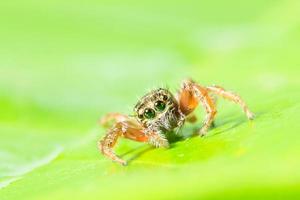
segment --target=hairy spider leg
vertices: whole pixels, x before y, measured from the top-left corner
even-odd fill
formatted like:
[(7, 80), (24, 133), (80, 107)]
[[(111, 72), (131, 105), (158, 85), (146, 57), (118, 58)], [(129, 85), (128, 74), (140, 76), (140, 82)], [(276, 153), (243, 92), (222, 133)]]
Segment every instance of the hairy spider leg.
[(118, 113), (110, 113), (101, 118), (99, 122), (101, 126), (106, 127), (106, 128), (109, 127), (110, 122), (120, 122), (125, 121), (129, 119), (128, 116)]
[(149, 138), (143, 131), (143, 128), (138, 126), (138, 125), (133, 123), (129, 121), (121, 121), (123, 122), (119, 122), (115, 123), (112, 128), (110, 128), (104, 138), (98, 142), (98, 147), (102, 154), (111, 159), (123, 165), (127, 165), (126, 161), (117, 156), (114, 152), (113, 149), (119, 137), (123, 137), (140, 142), (147, 142)]
[(212, 123), (215, 116), (217, 112), (215, 106), (214, 101), (210, 96), (206, 88), (199, 85), (190, 80), (185, 80), (182, 84), (181, 90), (179, 96), (179, 103), (180, 109), (183, 114), (187, 116), (193, 112), (196, 108), (198, 106), (199, 102), (202, 103), (202, 104), (205, 109), (207, 114), (206, 115), (202, 128), (201, 128), (199, 133), (203, 136), (205, 134)]
[[(114, 153), (113, 149), (119, 137), (122, 137), (139, 142), (146, 142), (156, 147), (168, 147), (169, 145), (168, 141), (164, 136), (157, 132), (149, 131), (145, 129), (138, 123), (134, 120), (130, 120), (127, 116), (116, 114), (110, 114), (103, 118), (105, 119), (116, 120), (116, 123), (108, 131), (104, 138), (98, 142), (98, 147), (101, 153), (112, 160), (117, 162), (123, 165), (127, 165), (127, 162), (119, 157)], [(123, 116), (127, 118), (127, 120), (123, 120)]]
[(245, 113), (248, 119), (250, 120), (254, 119), (255, 115), (250, 111), (247, 105), (241, 98), (241, 97), (234, 93), (230, 91), (227, 91), (223, 88), (219, 86), (210, 86), (205, 88), (209, 89), (208, 90), (208, 91), (216, 94), (228, 100), (232, 101), (237, 104), (241, 106), (241, 107)]
[(250, 120), (254, 118), (254, 115), (249, 109), (245, 102), (237, 95), (232, 92), (226, 91), (224, 88), (217, 86), (204, 87), (196, 83), (191, 80), (187, 80), (183, 82), (181, 90), (179, 96), (179, 103), (180, 109), (183, 114), (187, 116), (193, 112), (197, 107), (199, 102), (201, 102), (205, 109), (207, 114), (202, 127), (199, 132), (201, 136), (205, 135), (208, 129), (212, 124), (217, 112), (215, 103), (215, 99), (213, 99), (211, 93), (215, 94), (231, 101), (241, 106), (243, 110), (247, 116)]

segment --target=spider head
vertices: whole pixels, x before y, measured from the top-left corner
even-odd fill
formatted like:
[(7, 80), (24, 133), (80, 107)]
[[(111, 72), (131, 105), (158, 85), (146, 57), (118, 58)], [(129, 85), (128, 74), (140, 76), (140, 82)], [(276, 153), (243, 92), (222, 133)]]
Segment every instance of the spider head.
[(170, 130), (176, 127), (177, 123), (178, 109), (178, 105), (176, 100), (171, 92), (166, 89), (159, 88), (150, 92), (141, 98), (136, 105), (134, 109), (135, 114), (138, 121), (143, 124), (143, 126), (147, 128), (151, 128), (154, 130)]

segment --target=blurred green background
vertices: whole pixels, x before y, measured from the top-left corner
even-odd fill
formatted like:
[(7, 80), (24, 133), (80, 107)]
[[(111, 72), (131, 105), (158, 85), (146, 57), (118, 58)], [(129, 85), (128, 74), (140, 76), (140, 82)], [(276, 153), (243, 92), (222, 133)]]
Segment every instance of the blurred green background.
[[(39, 200), (56, 199), (268, 199), (296, 199), (300, 197), (300, 123), (300, 79), (300, 0), (262, 0), (240, 1), (236, 0), (184, 1), (90, 0), (86, 1), (52, 0), (28, 0), (24, 1), (0, 1), (0, 200), (31, 199)], [(115, 151), (130, 163), (126, 168), (111, 162), (98, 153), (95, 143), (106, 131), (98, 126), (98, 119), (106, 113), (115, 111), (130, 114), (137, 99), (150, 89), (161, 86), (167, 86), (175, 93), (181, 80), (190, 77), (204, 85), (217, 84), (239, 93), (258, 117), (252, 122), (248, 122), (238, 106), (222, 100), (218, 102), (219, 111), (214, 128), (204, 138), (194, 137), (173, 143), (170, 149), (154, 149), (147, 145), (121, 139)], [(186, 136), (201, 126), (200, 122), (195, 125), (187, 124), (180, 134)], [(203, 119), (203, 108), (198, 110), (199, 118)]]

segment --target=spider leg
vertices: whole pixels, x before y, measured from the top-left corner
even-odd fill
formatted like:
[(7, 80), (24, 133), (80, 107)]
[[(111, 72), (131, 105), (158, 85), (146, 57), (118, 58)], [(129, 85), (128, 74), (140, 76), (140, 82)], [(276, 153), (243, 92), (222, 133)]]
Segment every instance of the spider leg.
[(165, 136), (159, 132), (157, 132), (151, 131), (153, 132), (149, 132), (148, 135), (149, 136), (148, 143), (156, 147), (163, 147), (167, 148), (169, 147), (169, 143)]
[(217, 113), (216, 107), (213, 99), (210, 97), (205, 89), (199, 85), (196, 85), (195, 83), (194, 87), (196, 96), (197, 96), (199, 100), (202, 104), (205, 109), (207, 114), (206, 115), (203, 125), (199, 132), (201, 136), (204, 136), (206, 133), (208, 129), (213, 123), (215, 117)]
[(206, 87), (208, 90), (209, 91), (218, 95), (224, 98), (234, 102), (235, 103), (241, 106), (241, 107), (247, 116), (248, 119), (250, 120), (254, 119), (255, 116), (254, 115), (249, 109), (245, 102), (241, 99), (241, 97), (236, 94), (232, 93), (234, 92), (227, 91), (223, 88), (219, 86), (209, 86), (211, 87)]
[(183, 114), (187, 116), (188, 115), (195, 110), (199, 103), (200, 102), (201, 102), (206, 111), (207, 114), (202, 127), (199, 132), (201, 136), (205, 135), (208, 129), (211, 125), (216, 114), (217, 113), (214, 100), (211, 97), (208, 93), (208, 91), (206, 88), (199, 85), (190, 80), (186, 80), (188, 81), (184, 81), (182, 85), (182, 89), (179, 95), (179, 103), (180, 109)]
[(197, 106), (199, 101), (202, 103), (207, 113), (204, 123), (200, 131), (200, 135), (204, 135), (207, 131), (210, 126), (213, 125), (213, 120), (217, 112), (215, 104), (216, 102), (215, 98), (212, 98), (212, 93), (220, 96), (224, 98), (232, 101), (240, 105), (246, 114), (249, 119), (253, 119), (254, 115), (249, 109), (244, 101), (237, 95), (231, 92), (227, 91), (223, 88), (218, 86), (204, 87), (190, 80), (188, 80), (183, 82), (181, 93), (179, 95), (179, 103), (180, 109), (185, 116), (189, 115)]
[(105, 127), (109, 127), (109, 123), (112, 122), (120, 122), (128, 120), (128, 116), (118, 113), (110, 113), (101, 118), (99, 122), (101, 126)]
[(148, 136), (143, 132), (142, 127), (140, 127), (130, 121), (121, 121), (121, 122), (114, 123), (116, 124), (111, 128), (110, 128), (104, 138), (98, 142), (98, 147), (102, 154), (107, 157), (114, 161), (115, 161), (123, 165), (127, 164), (125, 160), (123, 160), (114, 153), (113, 148), (115, 145), (119, 137), (124, 137), (133, 140), (141, 142), (145, 142), (148, 141)]
[(98, 142), (98, 147), (101, 153), (105, 156), (112, 160), (117, 162), (123, 165), (127, 165), (126, 161), (117, 156), (114, 152), (113, 149), (119, 137), (123, 137), (132, 140), (140, 142), (147, 142), (157, 147), (168, 147), (168, 142), (163, 136), (156, 132), (150, 132), (143, 128), (143, 127), (133, 120), (129, 120), (117, 122), (112, 128), (108, 130), (107, 134), (105, 135), (103, 139)]

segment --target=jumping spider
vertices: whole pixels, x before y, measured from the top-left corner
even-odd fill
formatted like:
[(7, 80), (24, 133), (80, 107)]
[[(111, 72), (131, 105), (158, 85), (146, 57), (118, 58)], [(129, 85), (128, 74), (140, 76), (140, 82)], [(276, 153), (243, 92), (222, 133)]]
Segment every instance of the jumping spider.
[(254, 114), (250, 111), (244, 101), (237, 95), (231, 92), (225, 90), (221, 87), (217, 86), (204, 87), (190, 80), (186, 80), (182, 84), (181, 90), (175, 98), (169, 90), (160, 88), (152, 91), (141, 98), (134, 108), (134, 116), (132, 117), (116, 113), (107, 114), (100, 122), (103, 126), (107, 126), (109, 121), (114, 120), (114, 125), (108, 131), (104, 138), (98, 142), (98, 146), (103, 155), (125, 166), (127, 162), (123, 160), (114, 153), (113, 149), (119, 137), (122, 137), (140, 142), (146, 142), (156, 147), (169, 147), (169, 143), (164, 134), (166, 131), (170, 131), (183, 125), (185, 121), (195, 121), (192, 113), (197, 107), (200, 101), (203, 105), (207, 114), (202, 127), (199, 131), (199, 136), (204, 136), (208, 129), (211, 125), (215, 117), (217, 112), (214, 100), (211, 95), (213, 94), (218, 95), (235, 103), (240, 105), (247, 116), (250, 120), (254, 118)]

